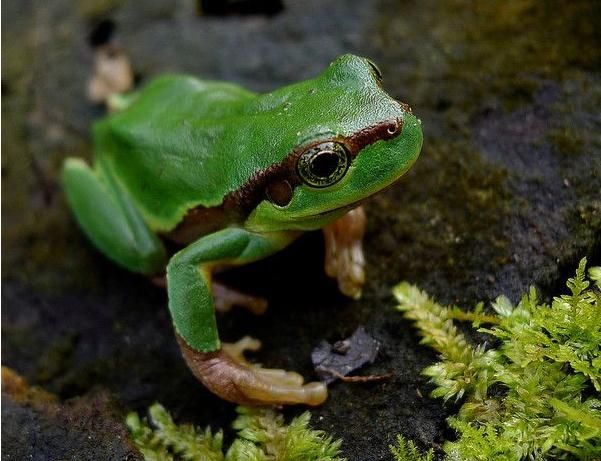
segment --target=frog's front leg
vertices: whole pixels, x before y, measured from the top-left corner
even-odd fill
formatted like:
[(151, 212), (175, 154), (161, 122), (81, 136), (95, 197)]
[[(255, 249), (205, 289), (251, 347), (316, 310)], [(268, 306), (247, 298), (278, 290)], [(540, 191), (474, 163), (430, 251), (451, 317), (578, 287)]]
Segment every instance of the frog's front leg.
[(365, 212), (361, 206), (352, 210), (334, 222), (323, 228), (325, 243), (325, 270), (328, 276), (337, 279), (340, 291), (344, 294), (357, 300), (361, 295), (362, 288), (365, 281), (365, 274), (364, 269), (365, 263), (362, 246), (362, 241), (366, 224)]
[(214, 302), (211, 292), (211, 274), (213, 266), (224, 264), (243, 264), (263, 258), (289, 244), (297, 235), (288, 233), (259, 234), (236, 228), (230, 228), (205, 236), (174, 255), (167, 267), (167, 283), (169, 298), (169, 306), (184, 358), (195, 376), (210, 390), (224, 399), (242, 404), (301, 404), (318, 405), (327, 398), (327, 388), (321, 383), (304, 384), (299, 375), (278, 370), (270, 370), (251, 365), (244, 360), (240, 352), (230, 346), (222, 347), (218, 335), (214, 312)]

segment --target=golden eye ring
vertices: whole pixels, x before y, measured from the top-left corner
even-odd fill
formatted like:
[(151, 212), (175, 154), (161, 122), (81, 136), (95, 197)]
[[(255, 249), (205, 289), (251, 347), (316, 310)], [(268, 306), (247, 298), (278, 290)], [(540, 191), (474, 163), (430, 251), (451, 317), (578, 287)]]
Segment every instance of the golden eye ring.
[(342, 179), (346, 173), (350, 165), (350, 156), (348, 151), (344, 145), (338, 142), (331, 141), (321, 143), (306, 150), (299, 158), (297, 162), (297, 170), (298, 174), (304, 183), (312, 187), (319, 188), (329, 187)]

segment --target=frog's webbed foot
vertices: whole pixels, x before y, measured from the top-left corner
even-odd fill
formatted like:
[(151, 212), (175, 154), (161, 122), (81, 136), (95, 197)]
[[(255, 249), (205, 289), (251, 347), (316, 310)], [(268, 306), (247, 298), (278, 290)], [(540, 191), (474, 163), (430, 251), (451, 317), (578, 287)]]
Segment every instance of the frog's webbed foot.
[(344, 294), (356, 299), (360, 297), (362, 288), (365, 281), (365, 274), (364, 270), (365, 262), (362, 247), (362, 241), (366, 224), (365, 212), (361, 206), (350, 211), (345, 215), (322, 229), (325, 239), (325, 270), (328, 276), (337, 279), (340, 291)]
[(215, 309), (220, 312), (228, 312), (234, 306), (239, 306), (244, 308), (256, 315), (260, 315), (265, 313), (268, 304), (266, 299), (242, 293), (219, 283), (213, 281), (212, 286), (212, 292), (214, 300)]
[(314, 382), (303, 384), (303, 377), (296, 373), (278, 369), (266, 369), (249, 363), (243, 356), (244, 350), (257, 350), (260, 346), (260, 341), (246, 336), (236, 343), (230, 344), (223, 344), (219, 351), (204, 353), (191, 349), (179, 335), (178, 340), (184, 357), (193, 374), (210, 390), (225, 400), (244, 405), (274, 405), (295, 404), (318, 405), (324, 402), (327, 397), (327, 388), (324, 383)]
[(249, 363), (244, 356), (244, 351), (250, 351), (254, 352), (259, 350), (262, 346), (261, 341), (255, 338), (249, 336), (245, 336), (234, 343), (222, 343), (222, 349), (231, 357), (236, 361), (242, 364), (250, 366), (253, 364)]

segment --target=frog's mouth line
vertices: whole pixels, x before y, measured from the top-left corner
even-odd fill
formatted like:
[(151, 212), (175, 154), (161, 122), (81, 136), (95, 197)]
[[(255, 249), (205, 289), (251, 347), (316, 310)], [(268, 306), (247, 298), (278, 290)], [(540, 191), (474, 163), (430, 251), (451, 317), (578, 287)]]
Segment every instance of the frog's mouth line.
[(329, 214), (336, 214), (339, 212), (344, 210), (349, 211), (360, 206), (371, 198), (376, 195), (384, 192), (388, 190), (394, 186), (401, 178), (399, 179), (373, 193), (350, 204), (345, 205), (326, 211), (312, 215), (312, 217), (321, 217), (326, 216)]
[(331, 214), (339, 214), (342, 210), (347, 212), (361, 205), (364, 201), (368, 199), (369, 197), (366, 198), (355, 202), (351, 204), (343, 206), (326, 211), (314, 214), (309, 216), (311, 218), (323, 217), (327, 216)]

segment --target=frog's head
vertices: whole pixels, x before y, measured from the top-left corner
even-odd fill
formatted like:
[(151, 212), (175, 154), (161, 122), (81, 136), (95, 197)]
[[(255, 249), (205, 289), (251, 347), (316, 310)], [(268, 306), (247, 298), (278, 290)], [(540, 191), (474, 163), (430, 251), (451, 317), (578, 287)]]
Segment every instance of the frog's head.
[[(257, 174), (252, 182), (254, 191), (261, 190), (261, 199), (248, 218), (247, 227), (258, 230), (309, 230), (322, 227), (342, 215), (368, 197), (392, 184), (410, 168), (419, 155), (422, 143), (421, 122), (412, 114), (408, 105), (398, 102), (382, 89), (380, 71), (370, 60), (351, 55), (340, 56), (317, 78), (287, 87), (262, 97), (252, 110), (264, 117), (266, 113), (270, 114), (269, 130), (264, 134), (280, 160)], [(253, 133), (260, 139), (261, 134)]]

